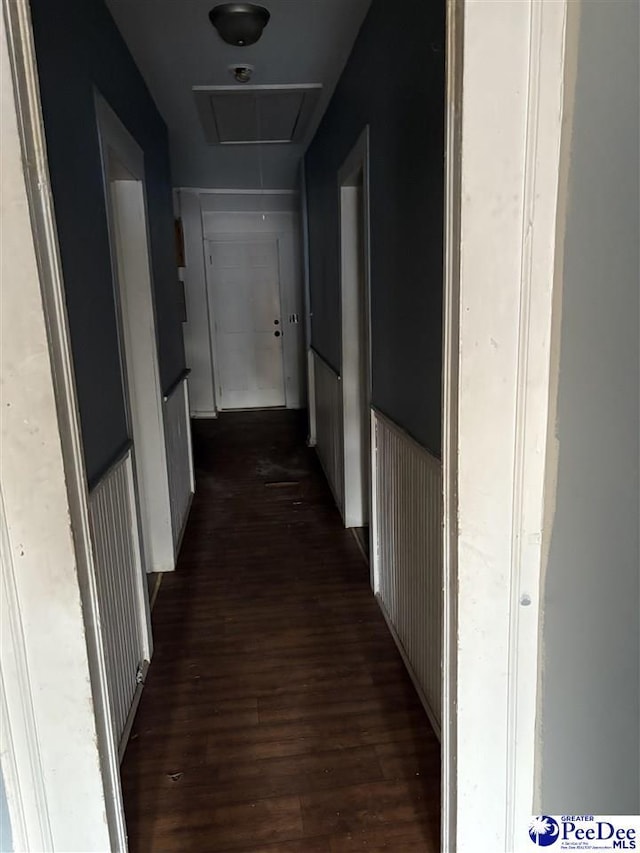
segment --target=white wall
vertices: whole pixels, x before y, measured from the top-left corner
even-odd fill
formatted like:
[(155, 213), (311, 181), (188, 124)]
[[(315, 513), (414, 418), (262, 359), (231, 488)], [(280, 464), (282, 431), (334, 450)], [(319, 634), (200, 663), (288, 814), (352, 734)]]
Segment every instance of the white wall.
[(639, 463), (639, 233), (639, 7), (636, 0), (581, 3), (566, 219), (556, 434), (558, 445), (556, 506), (544, 588), (538, 766), (541, 811), (548, 813), (640, 813), (640, 736)]
[[(297, 194), (292, 192), (253, 193), (215, 192), (179, 189), (178, 196), (185, 237), (186, 268), (184, 272), (187, 320), (184, 326), (186, 360), (191, 372), (189, 384), (191, 408), (193, 416), (212, 416), (216, 414), (215, 369), (210, 336), (211, 300), (208, 291), (203, 242), (227, 234), (273, 234), (279, 242), (286, 400), (288, 409), (306, 406), (304, 354), (304, 308), (301, 234), (298, 209), (299, 203)], [(299, 314), (299, 324), (288, 324), (290, 314)]]
[(523, 853), (532, 847), (527, 831), (533, 808), (540, 571), (544, 525), (545, 452), (548, 432), (550, 345), (561, 129), (564, 90), (566, 11), (572, 1), (502, 0), (498, 3), (451, 3), (448, 54), (457, 61), (448, 63), (448, 109), (443, 466), (444, 506), (443, 776), (442, 849), (451, 853)]
[[(17, 4), (0, 21), (1, 192), (0, 323), (2, 487), (0, 519), (2, 761), (15, 847), (32, 850), (97, 851), (124, 849), (120, 839), (110, 833), (109, 820), (119, 805), (107, 793), (106, 747), (100, 720), (99, 669), (91, 620), (96, 616), (86, 593), (87, 536), (75, 523), (84, 509), (76, 498), (77, 470), (69, 460), (70, 433), (78, 427), (60, 390), (69, 381), (68, 352), (54, 349), (61, 344), (60, 316), (51, 311), (53, 284), (42, 285), (38, 260), (48, 272), (46, 240), (34, 243), (37, 201), (46, 203), (48, 181), (36, 157), (23, 158), (4, 20), (15, 28), (17, 13), (27, 20), (26, 11)], [(43, 187), (43, 194), (29, 207), (24, 168), (28, 170), (29, 188)], [(21, 96), (22, 120), (32, 119), (27, 102)], [(29, 44), (19, 43), (30, 61)], [(76, 449), (76, 466), (83, 464)], [(47, 299), (47, 316), (42, 299)]]

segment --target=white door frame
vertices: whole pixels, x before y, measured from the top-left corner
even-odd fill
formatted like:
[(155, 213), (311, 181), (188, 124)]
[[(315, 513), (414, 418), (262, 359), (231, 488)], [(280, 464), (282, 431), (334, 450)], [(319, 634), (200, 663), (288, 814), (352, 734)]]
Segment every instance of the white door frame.
[(73, 849), (127, 851), (120, 783), (118, 752), (113, 733), (88, 512), (87, 485), (55, 219), (51, 192), (34, 45), (28, 0), (3, 0), (3, 16), (0, 26), (3, 161), (2, 210), (3, 245), (10, 248), (10, 273), (2, 278), (3, 307), (16, 306), (3, 330), (3, 392), (12, 407), (3, 407), (2, 607), (2, 707), (3, 765), (15, 849), (63, 851)]
[(307, 446), (312, 447), (316, 446), (317, 440), (314, 361), (311, 349), (312, 318), (310, 284), (310, 262), (309, 239), (308, 204), (306, 169), (305, 161), (303, 157), (300, 167), (300, 223), (302, 247), (302, 257), (305, 351), (306, 379), (306, 397), (308, 409), (308, 429)]
[[(339, 255), (340, 259), (342, 416), (343, 422), (344, 521), (345, 527), (360, 527), (372, 521), (371, 480), (371, 456), (364, 462), (362, 452), (363, 427), (371, 428), (371, 368), (370, 251), (369, 184), (369, 126), (366, 126), (338, 172), (337, 185), (339, 202), (340, 232)], [(364, 309), (365, 323), (364, 336), (358, 333), (362, 308), (359, 303), (363, 285), (357, 280), (358, 261), (353, 254), (353, 224), (359, 213), (352, 207), (359, 202), (354, 198), (353, 181), (358, 173), (362, 173), (362, 196), (359, 201), (363, 215), (362, 255), (364, 284)], [(363, 346), (367, 351), (365, 384), (365, 396), (367, 403), (363, 406), (361, 359)], [(365, 477), (370, 481), (368, 490), (364, 487)], [(362, 472), (362, 464), (368, 465), (368, 472)]]
[(556, 234), (566, 70), (565, 53), (567, 17), (570, 0), (506, 0), (500, 3), (448, 1), (448, 25), (444, 367), (443, 375), (444, 567), (442, 849), (448, 853), (519, 853), (530, 848), (527, 826), (534, 807), (540, 580), (545, 560), (545, 488), (553, 346), (552, 326), (555, 262), (563, 247)]
[[(281, 335), (285, 335), (285, 325), (282, 308), (283, 303), (282, 294), (281, 267), (280, 257), (282, 249), (281, 242), (289, 236), (280, 231), (257, 231), (253, 232), (236, 232), (222, 233), (204, 238), (204, 248), (207, 290), (207, 301), (209, 317), (209, 328), (214, 389), (217, 411), (225, 411), (222, 401), (223, 393), (217, 377), (219, 361), (216, 326), (215, 285), (210, 246), (220, 242), (275, 242), (278, 256), (278, 293), (280, 316), (280, 325)], [(283, 342), (281, 356), (283, 394), (286, 407), (287, 399), (285, 351)]]
[[(128, 410), (141, 521), (144, 562), (147, 573), (170, 571), (176, 568), (171, 518), (170, 489), (165, 436), (163, 398), (160, 377), (152, 280), (145, 184), (144, 154), (104, 98), (96, 93), (95, 100), (100, 142), (113, 271), (124, 374), (125, 396)], [(112, 154), (133, 178), (113, 181), (110, 164)], [(113, 205), (118, 205), (118, 217), (114, 214)]]

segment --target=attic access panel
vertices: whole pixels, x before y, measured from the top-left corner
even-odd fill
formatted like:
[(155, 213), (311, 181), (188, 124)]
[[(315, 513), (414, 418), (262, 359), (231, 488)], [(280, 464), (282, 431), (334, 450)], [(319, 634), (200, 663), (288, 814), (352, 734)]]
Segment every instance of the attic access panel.
[(197, 86), (192, 88), (207, 143), (225, 145), (237, 144), (282, 143), (298, 143), (303, 140), (318, 101), (322, 88), (322, 84), (291, 84), (275, 86), (244, 86), (240, 89), (235, 86)]

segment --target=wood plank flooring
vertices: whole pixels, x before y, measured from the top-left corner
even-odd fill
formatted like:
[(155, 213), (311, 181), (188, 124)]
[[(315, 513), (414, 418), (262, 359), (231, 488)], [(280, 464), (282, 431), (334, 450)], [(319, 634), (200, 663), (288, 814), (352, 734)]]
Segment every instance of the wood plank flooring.
[(341, 853), (386, 851), (434, 853), (439, 850), (440, 756), (437, 742), (369, 588), (368, 570), (353, 535), (345, 531), (313, 452), (304, 446), (304, 420), (299, 413), (277, 411), (223, 414), (218, 421), (194, 422), (197, 490), (177, 572), (164, 576), (153, 612), (155, 652), (121, 772), (131, 853), (231, 853)]

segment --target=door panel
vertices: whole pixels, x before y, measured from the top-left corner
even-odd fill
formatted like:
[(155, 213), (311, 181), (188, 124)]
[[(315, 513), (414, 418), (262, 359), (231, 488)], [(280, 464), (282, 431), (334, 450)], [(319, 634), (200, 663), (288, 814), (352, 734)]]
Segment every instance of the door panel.
[(276, 240), (218, 240), (209, 242), (210, 283), (213, 297), (212, 314), (216, 359), (216, 376), (220, 409), (285, 406), (285, 398), (279, 276), (278, 244)]

